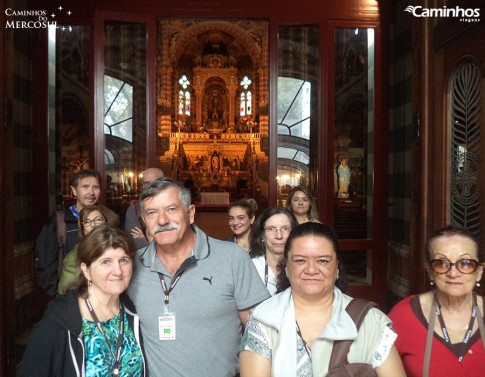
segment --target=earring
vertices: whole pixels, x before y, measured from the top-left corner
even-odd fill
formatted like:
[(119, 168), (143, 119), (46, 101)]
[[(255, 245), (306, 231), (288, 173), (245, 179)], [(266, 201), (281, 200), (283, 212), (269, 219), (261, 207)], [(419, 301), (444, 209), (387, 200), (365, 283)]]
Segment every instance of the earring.
[(434, 284), (434, 281), (430, 281), (430, 284), (433, 288)]
[(264, 243), (264, 239), (262, 239), (261, 242)]
[(336, 280), (339, 280), (339, 275), (337, 275)]
[(480, 287), (481, 285), (477, 280), (476, 285), (476, 287)]
[(88, 280), (88, 286), (91, 286), (92, 285), (92, 281), (90, 280)]

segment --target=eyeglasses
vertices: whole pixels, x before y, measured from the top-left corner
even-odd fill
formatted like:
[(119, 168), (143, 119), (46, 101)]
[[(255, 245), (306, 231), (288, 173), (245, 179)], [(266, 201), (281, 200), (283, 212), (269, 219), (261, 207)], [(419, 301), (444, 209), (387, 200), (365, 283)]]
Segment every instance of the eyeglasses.
[(455, 266), (458, 271), (465, 274), (470, 274), (476, 271), (480, 264), (477, 260), (471, 259), (460, 259), (453, 263), (446, 259), (436, 259), (428, 262), (429, 265), (434, 272), (440, 274), (445, 274), (450, 270), (452, 266)]
[(264, 228), (265, 233), (267, 234), (276, 235), (278, 231), (282, 231), (280, 232), (284, 235), (288, 235), (291, 231), (292, 227), (290, 226), (284, 226), (280, 228), (279, 228), (271, 226), (269, 227)]
[(90, 219), (83, 221), (84, 228), (85, 227), (87, 227), (92, 226), (90, 227), (97, 225), (103, 224), (105, 221), (105, 219), (103, 217), (99, 216), (93, 219), (89, 220)]

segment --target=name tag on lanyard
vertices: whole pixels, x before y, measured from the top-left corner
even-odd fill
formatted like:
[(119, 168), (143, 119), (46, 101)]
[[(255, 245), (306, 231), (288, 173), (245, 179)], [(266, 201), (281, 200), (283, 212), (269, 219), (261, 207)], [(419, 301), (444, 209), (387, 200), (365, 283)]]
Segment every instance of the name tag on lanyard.
[(158, 317), (159, 337), (160, 341), (171, 340), (176, 340), (176, 318), (175, 313), (166, 313)]

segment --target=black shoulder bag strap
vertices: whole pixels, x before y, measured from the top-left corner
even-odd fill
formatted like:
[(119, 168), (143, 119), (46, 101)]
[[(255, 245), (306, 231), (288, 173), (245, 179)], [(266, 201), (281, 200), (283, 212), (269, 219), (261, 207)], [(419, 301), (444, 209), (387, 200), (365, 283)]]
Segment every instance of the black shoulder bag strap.
[(60, 276), (62, 269), (63, 265), (63, 261), (65, 253), (64, 250), (66, 242), (67, 236), (67, 227), (65, 221), (65, 214), (64, 210), (56, 210), (56, 227), (58, 246), (58, 276)]
[[(346, 310), (355, 323), (358, 331), (368, 311), (372, 308), (376, 306), (376, 303), (359, 298), (355, 298), (347, 305)], [(344, 365), (348, 363), (347, 357), (350, 347), (354, 340), (339, 340), (334, 342), (328, 370), (329, 372), (336, 368)]]

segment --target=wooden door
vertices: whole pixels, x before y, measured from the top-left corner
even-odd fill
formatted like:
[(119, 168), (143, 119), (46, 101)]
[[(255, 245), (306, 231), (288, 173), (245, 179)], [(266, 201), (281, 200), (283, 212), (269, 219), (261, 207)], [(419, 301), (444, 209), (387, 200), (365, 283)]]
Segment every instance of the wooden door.
[(420, 81), (417, 85), (418, 99), (419, 104), (417, 113), (420, 120), (420, 144), (418, 153), (420, 162), (417, 197), (419, 201), (414, 218), (414, 249), (419, 251), (415, 260), (416, 271), (420, 271), (420, 278), (415, 281), (412, 290), (421, 291), (429, 288), (422, 264), (426, 258), (424, 245), (431, 232), (437, 228), (449, 224), (466, 228), (473, 232), (482, 243), (485, 239), (485, 193), (483, 189), (485, 117), (485, 102), (484, 98), (485, 80), (485, 24), (478, 22), (466, 22), (456, 19), (422, 20), (421, 31)]

